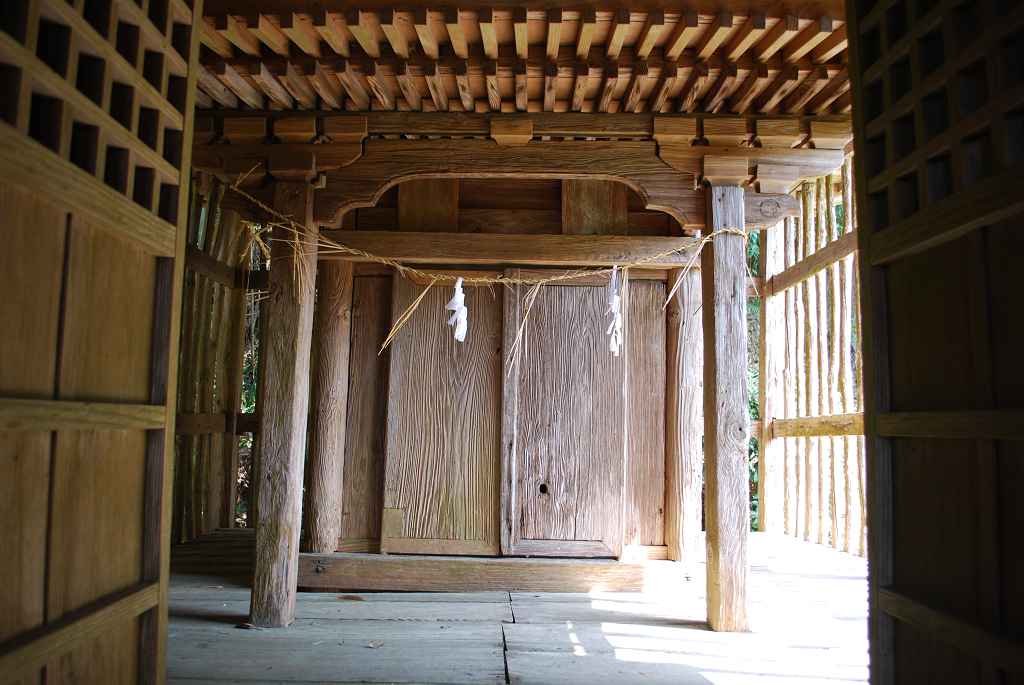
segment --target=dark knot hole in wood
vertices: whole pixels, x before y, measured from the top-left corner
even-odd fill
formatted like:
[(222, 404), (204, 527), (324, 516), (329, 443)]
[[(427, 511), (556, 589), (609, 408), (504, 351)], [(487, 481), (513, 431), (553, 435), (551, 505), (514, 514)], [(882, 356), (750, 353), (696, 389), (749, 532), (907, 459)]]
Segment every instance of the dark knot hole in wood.
[(544, 495), (548, 494), (548, 486), (545, 484), (540, 484), (539, 489), (540, 494)]

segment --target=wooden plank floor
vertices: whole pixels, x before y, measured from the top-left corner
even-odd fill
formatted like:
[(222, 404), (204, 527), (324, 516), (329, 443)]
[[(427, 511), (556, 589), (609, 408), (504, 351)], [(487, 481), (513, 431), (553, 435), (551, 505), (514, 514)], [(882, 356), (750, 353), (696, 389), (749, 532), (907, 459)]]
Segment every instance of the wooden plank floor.
[(750, 534), (751, 633), (740, 634), (712, 633), (705, 624), (703, 565), (688, 569), (670, 562), (651, 562), (645, 592), (572, 594), (485, 592), (455, 593), (299, 593), (296, 622), (285, 630), (259, 630), (234, 627), (247, 621), (249, 598), (245, 565), (252, 538), (244, 533), (221, 533), (174, 550), (169, 604), (168, 683), (179, 685), (242, 683), (525, 683), (598, 685), (637, 682), (729, 685), (743, 683), (850, 683), (867, 681), (866, 566), (863, 559), (783, 536)]

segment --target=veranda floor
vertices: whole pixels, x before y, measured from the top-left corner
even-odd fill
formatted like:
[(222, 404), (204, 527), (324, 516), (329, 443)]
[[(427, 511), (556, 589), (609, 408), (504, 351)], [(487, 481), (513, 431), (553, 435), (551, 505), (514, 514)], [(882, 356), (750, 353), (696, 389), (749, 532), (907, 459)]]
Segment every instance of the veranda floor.
[(866, 565), (863, 559), (783, 536), (755, 533), (750, 535), (750, 633), (713, 633), (706, 626), (704, 565), (687, 569), (671, 562), (655, 562), (658, 581), (641, 593), (545, 594), (494, 592), (458, 593), (299, 593), (295, 623), (284, 631), (235, 628), (247, 620), (249, 597), (246, 560), (251, 558), (251, 536), (220, 534), (176, 549), (172, 557), (168, 639), (168, 682), (174, 685), (245, 683), (524, 683), (600, 685), (618, 683), (731, 684), (867, 682)]

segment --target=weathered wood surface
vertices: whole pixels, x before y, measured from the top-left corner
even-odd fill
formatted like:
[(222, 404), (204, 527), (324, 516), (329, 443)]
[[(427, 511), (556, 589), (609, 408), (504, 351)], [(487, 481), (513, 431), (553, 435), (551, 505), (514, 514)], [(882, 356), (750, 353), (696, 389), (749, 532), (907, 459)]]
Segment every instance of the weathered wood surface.
[[(759, 436), (758, 485), (758, 530), (764, 532), (781, 532), (784, 528), (785, 509), (784, 481), (785, 465), (784, 444), (774, 433), (775, 417), (784, 413), (782, 371), (785, 365), (785, 297), (769, 294), (760, 300), (759, 383), (759, 409), (762, 426), (769, 428)], [(760, 232), (760, 264), (761, 278), (768, 280), (783, 269), (784, 228), (780, 225)]]
[(388, 384), (391, 348), (377, 354), (390, 329), (391, 277), (367, 276), (354, 278), (349, 371), (349, 391), (351, 399), (348, 403), (341, 525), (341, 539), (379, 539), (383, 504)]
[[(380, 257), (409, 264), (483, 264), (487, 265), (508, 264), (547, 266), (600, 266), (623, 265), (635, 260), (659, 257), (642, 265), (647, 268), (670, 268), (684, 266), (691, 258), (694, 239), (682, 237), (629, 236), (580, 236), (534, 235), (406, 233), (382, 231), (346, 231), (324, 230), (324, 237), (344, 246), (365, 251)], [(320, 254), (320, 259), (351, 259), (355, 261), (367, 261), (327, 246)], [(657, 256), (678, 249), (673, 255)]]
[(605, 180), (565, 179), (562, 183), (562, 233), (566, 235), (625, 235), (627, 231), (627, 187), (623, 184)]
[[(266, 348), (261, 350), (266, 360), (266, 368), (260, 449), (259, 498), (253, 591), (251, 612), (253, 623), (264, 627), (285, 627), (293, 620), (296, 586), (309, 389), (309, 362), (312, 331), (316, 259), (315, 243), (298, 254), (284, 236), (277, 236), (272, 244), (271, 292), (268, 310)], [(301, 228), (303, 241), (315, 241), (316, 229), (312, 224), (313, 188), (305, 183), (277, 183), (274, 209), (292, 218)]]
[(607, 559), (566, 559), (415, 556), (335, 553), (331, 555), (300, 555), (299, 585), (308, 588), (335, 588), (347, 590), (375, 590), (444, 592), (518, 590), (529, 592), (641, 591), (652, 571), (645, 564), (620, 562)]
[[(454, 292), (450, 285), (429, 287), (419, 307), (391, 343), (384, 508), (405, 511), (400, 538), (448, 540), (484, 540), (497, 554), (499, 533), (498, 512), (499, 442), (501, 362), (501, 304), (487, 288), (467, 288), (468, 332), (465, 343), (456, 341), (444, 307)], [(425, 289), (397, 276), (392, 288), (392, 320), (397, 319)]]
[[(578, 683), (583, 677), (598, 683), (648, 682), (703, 683), (741, 671), (744, 682), (761, 683), (803, 679), (827, 682), (866, 682), (867, 676), (865, 561), (786, 537), (751, 534), (751, 634), (716, 633), (705, 629), (703, 567), (695, 566), (687, 582), (675, 564), (649, 564), (644, 591), (575, 594), (543, 592), (403, 593), (346, 592), (361, 599), (345, 599), (338, 593), (300, 593), (296, 608), (297, 620), (287, 632), (275, 632), (235, 629), (230, 626), (245, 619), (246, 588), (209, 587), (208, 576), (177, 576), (170, 593), (169, 683), (220, 685), (239, 679), (280, 684), (299, 681), (474, 682), (482, 678), (473, 664), (504, 643), (510, 681), (529, 683)], [(476, 564), (518, 563), (522, 565), (565, 563), (536, 560), (476, 559)], [(450, 669), (451, 660), (470, 665), (458, 673)], [(497, 683), (506, 680), (500, 652)], [(421, 561), (389, 556), (387, 563)], [(811, 601), (822, 596), (836, 598), (826, 603)], [(615, 563), (573, 561), (574, 565)], [(176, 554), (202, 541), (176, 548)]]
[[(654, 142), (532, 142), (524, 146), (506, 147), (495, 145), (493, 141), (461, 140), (406, 141), (370, 140), (363, 143), (363, 156), (348, 166), (327, 172), (328, 186), (318, 192), (316, 221), (319, 225), (336, 226), (344, 212), (357, 207), (373, 206), (384, 191), (394, 183), (426, 177), (466, 177), (489, 178), (515, 177), (540, 178), (580, 178), (623, 182), (640, 195), (646, 208), (667, 212), (682, 225), (697, 228), (704, 225), (703, 193), (694, 189), (694, 172), (677, 170), (658, 157)], [(788, 196), (762, 196), (751, 200), (759, 208), (764, 200), (773, 199), (783, 207), (788, 207)], [(838, 152), (839, 160), (828, 172), (842, 164), (841, 151), (828, 151), (832, 158)], [(772, 225), (782, 217), (778, 214), (763, 218)]]
[(849, 435), (864, 435), (864, 417), (862, 413), (832, 415), (797, 418), (775, 419), (773, 423), (773, 429), (775, 437), (815, 437)]
[[(708, 623), (716, 631), (746, 631), (748, 626), (746, 581), (748, 569), (746, 541), (749, 526), (748, 457), (749, 425), (746, 368), (747, 329), (746, 324), (746, 259), (745, 240), (739, 235), (725, 233), (715, 237), (702, 253), (702, 308), (704, 328), (704, 418), (705, 424), (706, 524), (708, 552)], [(708, 225), (713, 231), (728, 228), (743, 229), (742, 190), (734, 187), (712, 187), (709, 193)]]
[(846, 234), (817, 251), (807, 258), (771, 277), (766, 286), (770, 293), (777, 294), (810, 278), (829, 266), (851, 254), (857, 249), (857, 235), (855, 230)]
[(627, 374), (626, 385), (627, 431), (626, 474), (624, 486), (624, 520), (623, 545), (661, 546), (665, 539), (666, 463), (666, 315), (665, 311), (666, 287), (661, 282), (635, 281), (631, 278), (628, 287), (625, 322)]
[[(626, 447), (624, 381), (625, 357), (614, 357), (608, 348), (607, 289), (582, 286), (541, 289), (531, 309), (520, 356), (505, 382), (518, 384), (511, 498), (512, 533), (511, 548), (513, 555), (520, 540), (601, 540), (614, 556), (621, 552)], [(518, 332), (520, 321), (505, 321)], [(517, 285), (520, 298), (528, 289)]]
[(164, 425), (166, 414), (165, 407), (140, 404), (125, 404), (101, 402), (80, 402), (0, 398), (0, 429), (8, 431), (73, 430), (119, 430), (159, 428)]
[(312, 386), (310, 416), (313, 423), (306, 462), (308, 471), (306, 520), (309, 552), (334, 552), (341, 531), (346, 425), (349, 384), (351, 325), (353, 290), (353, 263), (341, 261), (324, 261), (317, 265), (317, 292), (313, 326), (311, 377)]
[(456, 232), (459, 227), (459, 179), (441, 178), (431, 178), (407, 181), (398, 184), (398, 226), (400, 231), (431, 232)]
[(692, 269), (684, 274), (682, 269), (670, 271), (668, 286), (670, 290), (678, 280), (683, 279), (667, 307), (666, 422), (665, 540), (670, 558), (676, 561), (700, 562), (707, 558), (702, 534), (703, 448), (704, 425), (702, 413), (703, 391), (703, 325), (701, 313), (701, 275), (699, 270)]

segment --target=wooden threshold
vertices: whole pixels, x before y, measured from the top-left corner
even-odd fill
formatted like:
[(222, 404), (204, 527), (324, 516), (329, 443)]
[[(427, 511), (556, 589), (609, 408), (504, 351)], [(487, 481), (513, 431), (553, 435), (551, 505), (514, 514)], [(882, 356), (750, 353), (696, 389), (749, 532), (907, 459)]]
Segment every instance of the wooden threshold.
[(316, 590), (337, 589), (368, 591), (512, 591), (535, 592), (643, 591), (647, 577), (647, 569), (644, 564), (592, 559), (542, 559), (356, 554), (337, 553), (325, 555), (304, 553), (299, 555), (299, 587)]

